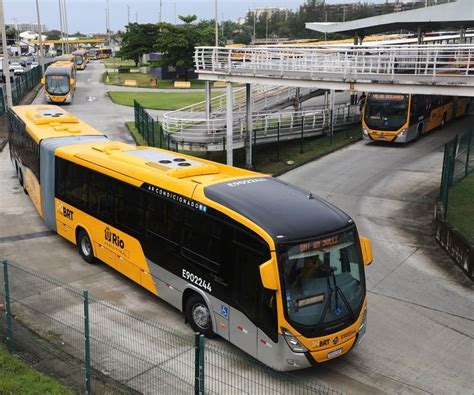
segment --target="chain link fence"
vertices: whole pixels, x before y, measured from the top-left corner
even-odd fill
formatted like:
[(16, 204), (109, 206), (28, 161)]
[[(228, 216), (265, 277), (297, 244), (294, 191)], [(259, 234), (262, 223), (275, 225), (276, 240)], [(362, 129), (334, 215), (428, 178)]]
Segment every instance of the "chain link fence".
[(7, 104), (5, 88), (1, 86), (0, 87), (0, 116), (1, 116), (5, 114), (7, 110), (7, 107), (6, 102)]
[(138, 132), (144, 140), (147, 146), (163, 148), (163, 143), (162, 128), (160, 123), (154, 120), (152, 116), (148, 114), (144, 107), (142, 107), (138, 101), (134, 100), (134, 112), (135, 126)]
[(474, 130), (471, 130), (461, 135), (456, 137), (445, 145), (443, 167), (439, 198), (443, 211), (443, 218), (456, 227), (465, 235), (474, 240), (474, 175), (470, 175), (474, 170)]
[(204, 342), (203, 336), (189, 336), (155, 322), (151, 322), (116, 306), (88, 295), (87, 291), (81, 291), (24, 268), (15, 263), (4, 261), (0, 275), (3, 285), (0, 290), (5, 311), (5, 319), (0, 324), (0, 335), (5, 338), (9, 351), (14, 352), (23, 351), (27, 353), (43, 344), (45, 348), (52, 348), (54, 352), (49, 351), (51, 367), (49, 372), (59, 365), (65, 371), (61, 377), (73, 377), (73, 387), (77, 392), (94, 393), (120, 393), (227, 394), (335, 394), (340, 393), (316, 381), (304, 383), (294, 375), (273, 370), (242, 353), (232, 353), (212, 341)]

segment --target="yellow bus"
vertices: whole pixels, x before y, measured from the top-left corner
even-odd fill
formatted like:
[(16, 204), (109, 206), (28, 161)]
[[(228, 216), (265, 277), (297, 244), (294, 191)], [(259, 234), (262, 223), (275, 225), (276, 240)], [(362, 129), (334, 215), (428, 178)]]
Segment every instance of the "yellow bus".
[(70, 62), (74, 64), (75, 64), (75, 58), (73, 54), (63, 54), (59, 56), (55, 56), (57, 57), (53, 58), (53, 62)]
[(84, 70), (86, 67), (88, 60), (88, 51), (84, 49), (80, 49), (78, 50), (73, 52), (72, 54), (74, 57), (74, 61), (78, 70)]
[(109, 47), (102, 46), (100, 47), (95, 47), (89, 50), (89, 56), (90, 58), (95, 60), (100, 59), (105, 59), (111, 57), (112, 53), (112, 49)]
[(362, 123), (363, 139), (370, 140), (403, 143), (419, 139), (421, 135), (438, 127), (442, 127), (448, 122), (456, 118), (467, 114), (469, 106), (469, 98), (462, 97), (394, 94), (382, 93), (368, 93), (363, 110)]
[(73, 63), (66, 61), (62, 61), (54, 63), (46, 69), (44, 77), (42, 79), (42, 83), (44, 86), (46, 100), (50, 103), (71, 103), (73, 99), (76, 87), (76, 69)]
[[(85, 141), (69, 144), (70, 139), (40, 143), (40, 180), (46, 180), (47, 185), (41, 184), (43, 206), (51, 207), (43, 212), (43, 217), (54, 231), (76, 245), (80, 255), (88, 263), (100, 260), (183, 312), (192, 329), (210, 337), (219, 335), (265, 364), (279, 370), (300, 369), (344, 355), (361, 342), (365, 334), (367, 306), (365, 268), (372, 260), (370, 240), (359, 236), (354, 222), (347, 214), (312, 194), (266, 175), (164, 150), (104, 140)], [(10, 117), (17, 117), (29, 133), (39, 133), (38, 128), (23, 110), (12, 107)], [(10, 135), (18, 133), (13, 123)], [(19, 151), (13, 143), (12, 151)]]

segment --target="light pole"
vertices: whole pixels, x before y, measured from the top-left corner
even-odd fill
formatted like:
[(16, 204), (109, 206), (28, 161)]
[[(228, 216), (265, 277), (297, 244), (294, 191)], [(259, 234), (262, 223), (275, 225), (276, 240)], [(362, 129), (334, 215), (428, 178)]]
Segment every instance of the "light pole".
[(254, 12), (253, 23), (253, 40), (254, 46), (256, 43), (256, 23), (257, 13), (255, 8), (253, 11)]
[(39, 44), (39, 50), (38, 61), (41, 66), (42, 74), (43, 76), (45, 71), (44, 66), (44, 51), (42, 35), (42, 29), (40, 17), (39, 4), (39, 0), (36, 0), (37, 24), (38, 22)]
[(162, 21), (162, 8), (163, 4), (162, 0), (160, 0), (159, 9), (159, 22), (161, 25)]
[(63, 55), (64, 53), (64, 31), (63, 17), (62, 4), (62, 0), (58, 0), (59, 6), (60, 25), (61, 37), (61, 48)]
[(4, 19), (4, 15), (3, 0), (0, 0), (0, 25), (2, 42), (3, 62), (3, 73), (5, 77), (6, 93), (7, 103), (8, 107), (13, 107), (11, 85), (9, 67), (9, 59), (7, 47), (6, 28)]
[(217, 47), (219, 46), (218, 31), (218, 0), (215, 0), (215, 46)]
[(69, 36), (68, 27), (67, 8), (67, 0), (63, 0), (63, 4), (64, 20), (65, 31), (67, 40), (66, 49), (67, 53), (70, 53), (70, 47)]

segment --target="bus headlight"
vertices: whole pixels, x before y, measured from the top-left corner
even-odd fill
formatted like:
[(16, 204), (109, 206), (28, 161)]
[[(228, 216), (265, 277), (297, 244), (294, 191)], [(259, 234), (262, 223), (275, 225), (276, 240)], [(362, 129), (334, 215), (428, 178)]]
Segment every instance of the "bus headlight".
[(282, 327), (282, 331), (285, 339), (288, 345), (293, 352), (298, 353), (303, 353), (307, 351), (307, 350), (289, 331)]
[(368, 137), (368, 133), (366, 129), (364, 128), (362, 128), (362, 132), (365, 137)]
[(367, 307), (364, 311), (362, 320), (360, 325), (357, 331), (358, 333), (362, 331), (364, 331), (366, 325), (367, 315)]
[(407, 132), (407, 128), (406, 128), (402, 129), (402, 130), (399, 134), (399, 136), (404, 136)]

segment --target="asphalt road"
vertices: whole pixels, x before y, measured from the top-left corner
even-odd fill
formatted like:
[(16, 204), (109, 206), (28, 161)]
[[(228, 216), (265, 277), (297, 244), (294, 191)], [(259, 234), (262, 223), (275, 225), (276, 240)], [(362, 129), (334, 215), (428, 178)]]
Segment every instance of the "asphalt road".
[[(439, 130), (425, 136), (418, 142), (403, 146), (361, 142), (288, 173), (280, 178), (312, 191), (349, 213), (355, 220), (361, 234), (369, 236), (373, 243), (375, 262), (366, 269), (369, 299), (367, 336), (365, 341), (357, 351), (325, 365), (322, 370), (350, 377), (387, 393), (420, 393), (473, 394), (473, 347), (474, 329), (473, 286), (434, 242), (432, 229), (433, 203), (439, 188), (443, 155), (443, 144), (458, 132), (470, 127), (473, 121), (471, 117), (451, 124), (444, 130)], [(313, 372), (305, 371), (302, 376), (312, 376)]]
[[(434, 199), (438, 190), (443, 156), (442, 147), (454, 134), (472, 125), (473, 117), (452, 123), (444, 129), (423, 137), (419, 142), (403, 146), (390, 146), (360, 142), (286, 174), (281, 178), (310, 190), (342, 208), (355, 219), (361, 233), (370, 237), (373, 242), (375, 261), (366, 271), (369, 296), (368, 329), (365, 342), (347, 356), (315, 368), (295, 373), (307, 379), (317, 378), (334, 388), (350, 393), (420, 393), (473, 394), (473, 357), (474, 317), (472, 285), (434, 243), (430, 226)], [(106, 300), (183, 332), (190, 333), (182, 314), (104, 265), (88, 265), (79, 257), (74, 246), (58, 236), (41, 233), (46, 227), (27, 196), (21, 192), (6, 150), (0, 156), (0, 256), (79, 288), (87, 288), (96, 298)], [(101, 86), (98, 79), (103, 66), (92, 64), (88, 73), (79, 76), (79, 88), (74, 103), (67, 109), (112, 136), (129, 142), (127, 131), (117, 127), (128, 119), (131, 109), (113, 104), (105, 95), (108, 88)], [(234, 348), (223, 340), (215, 340), (220, 346)], [(11, 238), (19, 235), (30, 235), (29, 239)], [(96, 101), (87, 101), (86, 96), (96, 96)]]

